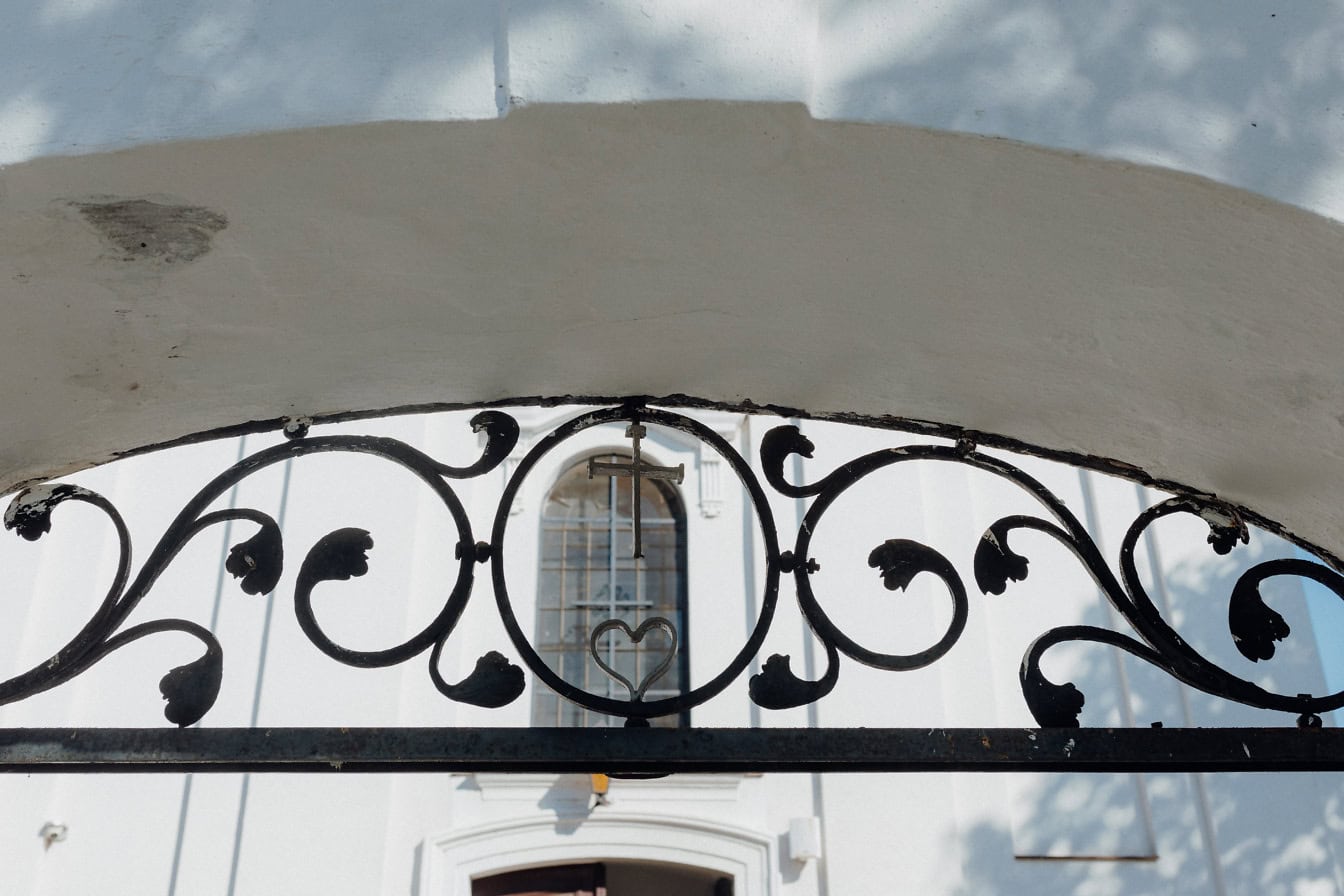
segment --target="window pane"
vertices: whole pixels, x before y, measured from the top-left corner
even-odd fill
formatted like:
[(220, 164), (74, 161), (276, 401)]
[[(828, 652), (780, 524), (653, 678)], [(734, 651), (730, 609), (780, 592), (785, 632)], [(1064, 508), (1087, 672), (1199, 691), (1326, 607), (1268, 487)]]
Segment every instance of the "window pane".
[[(563, 473), (543, 505), (535, 646), (540, 656), (562, 679), (597, 695), (628, 701), (628, 689), (599, 668), (588, 651), (592, 629), (607, 619), (620, 619), (633, 631), (650, 618), (660, 616), (672, 621), (682, 639), (685, 614), (684, 571), (685, 521), (674, 485), (643, 479), (640, 490), (644, 559), (633, 559), (632, 479), (599, 473), (590, 479), (587, 459)], [(598, 642), (601, 657), (636, 687), (668, 656), (672, 640), (663, 630), (651, 629), (637, 645), (624, 631), (610, 631)], [(533, 720), (538, 725), (621, 725), (624, 720), (589, 713), (553, 695), (533, 698)], [(668, 698), (686, 688), (687, 649), (681, 642), (671, 665), (646, 691), (645, 700)], [(630, 464), (630, 456), (604, 455), (599, 460)], [(674, 727), (682, 720), (675, 716), (654, 721), (659, 726)], [(539, 683), (537, 691), (549, 691)]]

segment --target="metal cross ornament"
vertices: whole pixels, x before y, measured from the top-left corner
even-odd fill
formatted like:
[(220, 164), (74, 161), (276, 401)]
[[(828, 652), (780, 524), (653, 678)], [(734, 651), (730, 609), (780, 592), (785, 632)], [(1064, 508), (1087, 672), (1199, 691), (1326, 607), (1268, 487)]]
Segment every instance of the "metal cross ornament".
[(588, 464), (588, 475), (590, 479), (599, 473), (611, 477), (630, 477), (632, 481), (632, 505), (634, 544), (632, 558), (642, 559), (641, 487), (642, 479), (665, 480), (680, 484), (684, 481), (684, 463), (673, 467), (663, 467), (644, 463), (641, 456), (641, 441), (647, 434), (645, 427), (637, 421), (627, 427), (625, 435), (633, 441), (633, 457), (631, 463), (590, 460)]

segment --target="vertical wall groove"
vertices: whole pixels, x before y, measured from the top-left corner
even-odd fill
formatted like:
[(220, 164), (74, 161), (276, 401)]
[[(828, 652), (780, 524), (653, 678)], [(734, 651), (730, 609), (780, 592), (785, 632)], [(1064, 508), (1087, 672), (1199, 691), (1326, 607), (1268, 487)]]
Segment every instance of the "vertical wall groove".
[[(256, 728), (259, 717), (259, 710), (264, 684), (269, 641), (274, 605), (274, 590), (266, 596), (266, 606), (249, 727)], [(237, 821), (231, 857), (227, 896), (235, 896), (250, 787), (251, 774), (243, 774)], [(290, 489), (293, 460), (287, 460), (284, 465), (284, 474), (277, 523), (283, 532)]]

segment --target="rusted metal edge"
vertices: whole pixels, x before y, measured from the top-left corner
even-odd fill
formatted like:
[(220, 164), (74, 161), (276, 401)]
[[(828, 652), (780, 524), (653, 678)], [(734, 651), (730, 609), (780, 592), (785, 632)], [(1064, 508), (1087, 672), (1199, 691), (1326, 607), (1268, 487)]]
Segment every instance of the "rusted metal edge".
[(0, 730), (0, 773), (94, 772), (509, 772), (634, 774), (784, 772), (1239, 772), (1344, 771), (1344, 729), (1260, 728), (1116, 729), (933, 728), (929, 729), (713, 729), (291, 728), (162, 729), (58, 728)]
[[(521, 396), (472, 403), (448, 402), (414, 404), (384, 408), (285, 416), (244, 422), (111, 453), (102, 463), (175, 447), (265, 432), (280, 432), (301, 418), (304, 426), (365, 420), (410, 414), (512, 407), (555, 407), (567, 405), (603, 406), (636, 403), (686, 410), (718, 410), (748, 414), (836, 422), (907, 433), (1004, 450), (1117, 476), (1170, 494), (1216, 497), (1192, 486), (1156, 476), (1137, 466), (1119, 459), (1041, 446), (1013, 438), (956, 425), (894, 415), (875, 415), (850, 412), (815, 412), (800, 408), (752, 401), (720, 402), (679, 393), (658, 396), (646, 395), (605, 396), (599, 395)], [(1335, 569), (1344, 572), (1344, 560), (1338, 553), (1309, 541), (1243, 504), (1226, 502), (1248, 522), (1310, 552)], [(0, 496), (48, 480), (43, 477), (0, 484)]]

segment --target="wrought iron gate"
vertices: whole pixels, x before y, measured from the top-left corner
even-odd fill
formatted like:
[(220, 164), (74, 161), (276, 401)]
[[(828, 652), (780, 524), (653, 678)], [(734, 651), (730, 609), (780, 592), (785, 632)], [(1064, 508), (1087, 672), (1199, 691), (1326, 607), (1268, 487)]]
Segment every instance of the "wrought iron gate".
[[(283, 421), (287, 441), (248, 456), (222, 472), (186, 503), (139, 568), (131, 568), (131, 534), (116, 507), (98, 493), (65, 482), (30, 486), (17, 493), (4, 515), (4, 526), (31, 541), (49, 532), (59, 506), (79, 501), (102, 510), (116, 529), (121, 553), (114, 581), (93, 616), (50, 659), (0, 684), (0, 704), (12, 703), (71, 681), (123, 646), (150, 635), (176, 631), (200, 642), (201, 657), (161, 677), (166, 719), (178, 729), (13, 729), (0, 731), (0, 771), (391, 771), (422, 770), (605, 771), (635, 775), (699, 771), (1344, 770), (1344, 731), (1323, 728), (1320, 714), (1344, 706), (1344, 694), (1277, 694), (1228, 672), (1183, 640), (1145, 590), (1133, 557), (1139, 540), (1155, 521), (1174, 514), (1194, 515), (1207, 524), (1210, 549), (1224, 555), (1250, 539), (1249, 522), (1278, 534), (1288, 534), (1249, 510), (1171, 483), (1153, 483), (1134, 469), (1094, 458), (1062, 458), (1162, 487), (1174, 495), (1147, 508), (1131, 523), (1113, 567), (1078, 518), (1053, 494), (1021, 468), (979, 448), (985, 444), (1048, 456), (1052, 453), (952, 427), (920, 426), (919, 435), (943, 437), (947, 444), (899, 444), (856, 457), (811, 482), (790, 481), (785, 462), (812, 456), (813, 445), (796, 424), (781, 424), (764, 435), (757, 468), (713, 430), (664, 401), (630, 398), (578, 414), (538, 440), (509, 474), (487, 539), (478, 538), (451, 483), (494, 471), (515, 449), (520, 425), (501, 409), (482, 409), (470, 422), (484, 440), (478, 460), (452, 467), (403, 442), (383, 437), (314, 434), (307, 419)], [(208, 713), (221, 689), (223, 646), (208, 628), (177, 617), (127, 625), (128, 618), (182, 548), (200, 532), (231, 519), (254, 525), (255, 534), (233, 546), (225, 565), (245, 593), (272, 592), (288, 560), (282, 529), (270, 515), (250, 508), (210, 509), (234, 484), (271, 465), (325, 451), (367, 455), (397, 464), (418, 477), (447, 509), (457, 529), (455, 582), (433, 621), (401, 644), (375, 652), (350, 649), (329, 638), (313, 613), (312, 596), (320, 585), (366, 574), (373, 537), (364, 529), (336, 528), (307, 550), (297, 572), (293, 597), (298, 625), (315, 648), (340, 663), (363, 668), (388, 667), (426, 656), (432, 685), (449, 700), (485, 707), (507, 706), (524, 692), (526, 671), (497, 650), (486, 651), (463, 681), (445, 681), (439, 663), (469, 601), (480, 568), (488, 565), (496, 607), (512, 650), (541, 685), (591, 712), (624, 719), (624, 727), (599, 729), (361, 728), (190, 728)], [(738, 476), (756, 517), (766, 570), (753, 627), (729, 663), (706, 681), (672, 696), (645, 698), (667, 663), (634, 680), (603, 662), (596, 649), (601, 636), (619, 632), (635, 643), (656, 629), (675, 645), (683, 635), (669, 618), (652, 617), (633, 628), (616, 619), (594, 627), (587, 641), (598, 663), (627, 693), (624, 700), (569, 682), (540, 657), (514, 610), (509, 591), (511, 505), (538, 460), (588, 428), (621, 424), (633, 446), (629, 463), (591, 464), (590, 475), (623, 477), (634, 489), (634, 554), (641, 554), (638, 489), (643, 478), (676, 479), (681, 471), (645, 463), (639, 444), (650, 428), (669, 428), (699, 441)], [(1028, 576), (1028, 560), (1011, 547), (1013, 533), (1027, 529), (1053, 537), (1084, 567), (1129, 630), (1069, 624), (1044, 631), (1025, 652), (1019, 672), (1022, 695), (1039, 727), (1028, 729), (655, 729), (649, 720), (682, 714), (742, 681), (755, 705), (769, 710), (803, 706), (827, 698), (848, 661), (898, 673), (936, 663), (959, 641), (973, 608), (963, 576), (942, 553), (916, 540), (893, 538), (871, 546), (867, 561), (890, 591), (903, 590), (920, 574), (941, 580), (951, 605), (950, 621), (937, 641), (909, 655), (877, 651), (830, 619), (818, 595), (823, 559), (812, 555), (813, 538), (838, 498), (876, 472), (912, 460), (965, 466), (1013, 484), (1039, 504), (1039, 514), (1004, 516), (978, 535), (971, 579), (982, 594), (1001, 594)], [(1116, 647), (1194, 688), (1231, 702), (1287, 713), (1285, 728), (1078, 728), (1084, 696), (1074, 684), (1047, 679), (1040, 659), (1066, 641)], [(1269, 661), (1290, 628), (1261, 597), (1260, 584), (1274, 576), (1303, 576), (1344, 597), (1336, 556), (1296, 540), (1323, 560), (1278, 559), (1256, 564), (1242, 574), (1227, 600), (1227, 627), (1242, 656)], [(759, 657), (786, 577), (791, 577), (800, 610), (824, 650), (825, 670), (816, 680), (797, 675), (788, 656)], [(800, 525), (783, 542), (766, 490), (808, 503)]]

